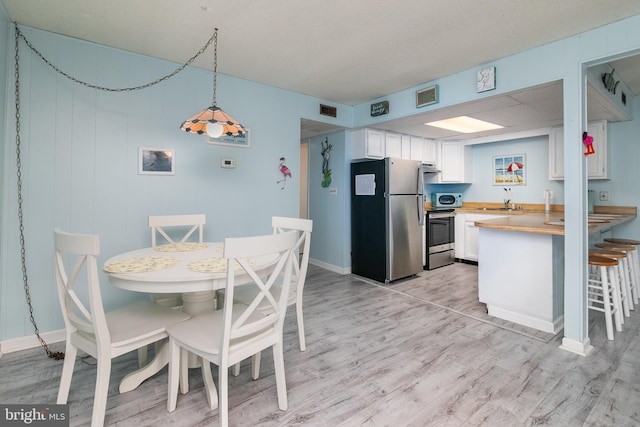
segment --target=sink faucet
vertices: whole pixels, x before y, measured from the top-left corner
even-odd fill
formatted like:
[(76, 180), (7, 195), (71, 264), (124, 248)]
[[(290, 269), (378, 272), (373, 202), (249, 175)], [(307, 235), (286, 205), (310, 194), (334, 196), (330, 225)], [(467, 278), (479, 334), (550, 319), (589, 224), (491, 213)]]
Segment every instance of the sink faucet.
[(504, 200), (504, 207), (505, 209), (509, 209), (509, 204), (511, 200), (510, 201), (511, 193), (511, 189), (509, 188), (503, 188), (506, 194), (506, 198), (502, 200)]

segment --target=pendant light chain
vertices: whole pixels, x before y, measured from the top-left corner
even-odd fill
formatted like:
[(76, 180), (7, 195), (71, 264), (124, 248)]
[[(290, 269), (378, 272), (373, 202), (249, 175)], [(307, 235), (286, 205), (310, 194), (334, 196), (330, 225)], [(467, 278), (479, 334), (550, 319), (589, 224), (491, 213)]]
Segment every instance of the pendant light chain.
[(169, 79), (185, 69), (188, 66), (192, 64), (194, 60), (204, 53), (217, 35), (217, 30), (201, 49), (185, 63), (169, 74), (153, 81), (139, 86), (120, 88), (112, 88), (96, 85), (82, 81), (66, 73), (54, 65), (41, 54), (26, 38), (21, 32), (16, 23), (15, 26), (16, 36), (22, 38), (27, 46), (47, 65), (59, 74), (60, 74), (72, 81), (79, 84), (93, 89), (111, 92), (126, 92), (144, 89), (155, 85)]
[(29, 289), (26, 260), (26, 247), (24, 235), (24, 224), (21, 170), (21, 151), (20, 128), (20, 119), (19, 60), (19, 40), (18, 31), (16, 25), (15, 48), (15, 110), (16, 128), (17, 186), (18, 208), (19, 232), (22, 271), (24, 291), (29, 309), (30, 316), (30, 320), (34, 328), (36, 336), (50, 359), (60, 360), (64, 359), (64, 353), (60, 352), (55, 353), (50, 350), (47, 344), (41, 336), (34, 316), (32, 303)]
[[(153, 81), (139, 86), (122, 88), (109, 88), (88, 83), (80, 80), (64, 72), (47, 60), (26, 38), (19, 29), (17, 23), (14, 23), (15, 33), (15, 109), (16, 131), (16, 151), (17, 185), (18, 213), (20, 249), (24, 292), (29, 309), (30, 320), (34, 328), (35, 334), (48, 357), (57, 360), (62, 360), (66, 355), (62, 352), (52, 352), (40, 334), (34, 315), (28, 280), (26, 257), (26, 246), (24, 232), (24, 220), (22, 182), (21, 169), (22, 171), (21, 156), (20, 120), (20, 91), (19, 84), (20, 80), (19, 59), (19, 43), (20, 37), (30, 49), (53, 70), (74, 82), (93, 89), (112, 92), (126, 92), (144, 89), (162, 82), (176, 75), (187, 67), (209, 47), (211, 43), (215, 41), (214, 46), (217, 52), (217, 28), (212, 36), (200, 50), (185, 63), (169, 74)], [(215, 68), (217, 64), (217, 53), (214, 57), (214, 105), (215, 103)]]
[(218, 44), (217, 39), (218, 28), (215, 28), (213, 36), (214, 44), (214, 52), (213, 75), (213, 91), (212, 106), (216, 106), (216, 99), (217, 77), (217, 48)]

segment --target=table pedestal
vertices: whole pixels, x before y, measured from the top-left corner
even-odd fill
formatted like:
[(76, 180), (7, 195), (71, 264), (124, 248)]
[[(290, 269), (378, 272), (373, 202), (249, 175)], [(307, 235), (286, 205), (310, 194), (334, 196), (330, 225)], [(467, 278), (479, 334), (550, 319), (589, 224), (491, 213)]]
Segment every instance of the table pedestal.
[[(200, 292), (183, 293), (182, 298), (183, 304), (182, 308), (183, 312), (187, 313), (193, 316), (204, 313), (214, 311), (216, 308), (216, 291), (202, 291)], [(199, 358), (195, 355), (189, 352), (188, 367), (191, 368), (195, 368), (200, 367)]]

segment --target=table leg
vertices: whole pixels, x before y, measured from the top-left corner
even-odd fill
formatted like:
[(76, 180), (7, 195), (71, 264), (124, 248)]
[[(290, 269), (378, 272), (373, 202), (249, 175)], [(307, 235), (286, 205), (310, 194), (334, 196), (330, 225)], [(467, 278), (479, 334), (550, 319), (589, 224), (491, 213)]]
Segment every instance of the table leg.
[(122, 380), (119, 387), (119, 392), (124, 393), (132, 390), (136, 388), (145, 380), (154, 375), (167, 365), (169, 360), (169, 347), (167, 342), (164, 342), (158, 350), (150, 363), (139, 369), (126, 375)]

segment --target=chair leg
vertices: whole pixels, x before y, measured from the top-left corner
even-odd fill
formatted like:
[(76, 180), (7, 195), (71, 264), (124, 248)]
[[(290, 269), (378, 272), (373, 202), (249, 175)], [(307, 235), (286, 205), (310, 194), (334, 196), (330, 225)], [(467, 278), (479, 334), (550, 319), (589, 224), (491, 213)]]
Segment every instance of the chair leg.
[(99, 355), (97, 359), (97, 374), (91, 425), (93, 427), (100, 427), (104, 425), (104, 421), (106, 408), (111, 367), (111, 361), (109, 353), (104, 355)]
[(299, 341), (300, 351), (305, 351), (306, 349), (305, 335), (304, 326), (303, 314), (302, 305), (302, 301), (300, 300), (296, 302), (296, 313), (298, 328)]
[(261, 352), (258, 352), (252, 356), (252, 379), (256, 381), (259, 377), (261, 360)]
[(235, 378), (236, 377), (240, 374), (240, 361), (232, 366), (232, 374)]
[(180, 366), (181, 362), (180, 353), (181, 349), (177, 344), (173, 338), (170, 337), (169, 346), (168, 382), (168, 387), (167, 410), (169, 413), (175, 411), (177, 403), (178, 387), (180, 380)]
[(77, 347), (73, 346), (67, 340), (65, 355), (57, 400), (57, 404), (66, 404), (68, 399), (69, 390), (74, 368), (77, 351)]
[[(218, 408), (220, 423), (221, 427), (228, 427), (228, 367), (224, 366), (219, 366), (218, 370), (219, 374), (219, 403)], [(208, 362), (206, 366), (209, 366)]]
[(282, 340), (273, 345), (273, 353), (275, 372), (277, 390), (278, 400), (278, 405), (281, 410), (286, 411), (288, 407), (286, 381), (285, 376), (284, 361)]
[[(202, 357), (201, 359), (201, 370), (203, 378), (204, 386), (206, 393), (207, 401), (211, 410), (215, 409), (219, 406), (218, 401), (219, 397), (216, 391), (216, 387), (212, 376), (210, 362)], [(224, 369), (226, 373), (229, 369)], [(219, 381), (220, 384), (220, 378)]]
[(181, 347), (179, 357), (180, 355), (180, 390), (182, 394), (186, 394), (189, 390), (188, 371), (189, 356), (189, 352), (185, 349)]

